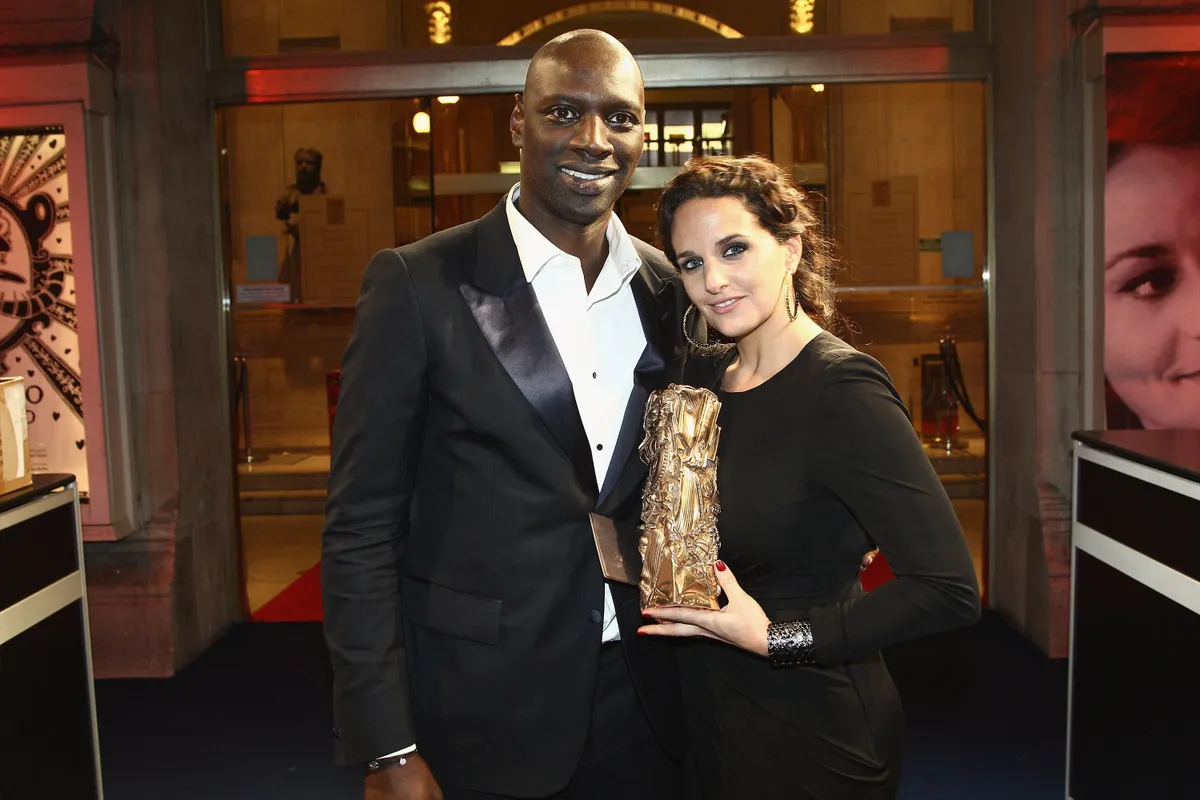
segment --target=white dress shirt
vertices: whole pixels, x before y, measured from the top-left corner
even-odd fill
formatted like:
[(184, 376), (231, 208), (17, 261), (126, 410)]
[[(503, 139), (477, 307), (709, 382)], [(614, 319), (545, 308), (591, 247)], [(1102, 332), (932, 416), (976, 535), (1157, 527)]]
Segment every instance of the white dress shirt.
[[(521, 185), (515, 185), (506, 200), (507, 218), (526, 279), (532, 286), (547, 325), (570, 378), (581, 419), (589, 443), (597, 486), (603, 488), (633, 385), (634, 370), (647, 344), (631, 283), (643, 263), (621, 221), (613, 214), (606, 232), (609, 254), (590, 292), (586, 288), (580, 260), (557, 248), (521, 214), (515, 205)], [(621, 639), (610, 589), (604, 584), (602, 642), (612, 642)], [(386, 757), (414, 752), (415, 744)]]
[[(548, 327), (569, 376), (584, 429), (588, 439), (598, 488), (603, 487), (633, 384), (633, 373), (647, 343), (630, 283), (641, 266), (641, 260), (620, 220), (613, 214), (607, 232), (609, 254), (590, 292), (586, 288), (580, 260), (557, 248), (528, 221), (516, 207), (520, 184), (511, 191), (505, 205), (509, 224), (527, 281), (531, 284)], [(610, 591), (605, 584), (602, 642), (615, 641), (620, 638)]]

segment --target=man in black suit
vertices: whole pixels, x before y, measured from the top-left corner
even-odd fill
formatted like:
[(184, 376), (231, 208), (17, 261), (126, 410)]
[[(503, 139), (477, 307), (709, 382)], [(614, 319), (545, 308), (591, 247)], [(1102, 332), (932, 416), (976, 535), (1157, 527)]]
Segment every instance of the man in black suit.
[(367, 268), (351, 340), (344, 357), (333, 449), (323, 553), (325, 629), (334, 668), (337, 759), (342, 764), (367, 763), (366, 798), (621, 798), (655, 800), (676, 796), (681, 712), (672, 649), (635, 634), (641, 621), (634, 587), (604, 581), (589, 523), (591, 511), (618, 520), (636, 535), (645, 470), (636, 453), (648, 393), (681, 376), (683, 291), (660, 252), (628, 235), (613, 211), (643, 152), (644, 91), (639, 67), (621, 43), (599, 31), (575, 31), (551, 41), (534, 56), (509, 124), (522, 164), (520, 184), (485, 218), (376, 255)]

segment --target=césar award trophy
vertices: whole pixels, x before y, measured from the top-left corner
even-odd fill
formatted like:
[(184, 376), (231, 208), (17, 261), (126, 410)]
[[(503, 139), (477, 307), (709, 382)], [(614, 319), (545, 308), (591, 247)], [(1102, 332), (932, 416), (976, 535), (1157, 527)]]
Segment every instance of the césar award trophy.
[(638, 453), (650, 469), (643, 492), (642, 533), (637, 547), (642, 561), (639, 585), (641, 608), (676, 606), (718, 609), (719, 588), (714, 567), (720, 545), (716, 522), (720, 510), (717, 483), (717, 452), (721, 430), (716, 422), (721, 405), (715, 394), (707, 389), (672, 384), (651, 394), (644, 416), (644, 438)]

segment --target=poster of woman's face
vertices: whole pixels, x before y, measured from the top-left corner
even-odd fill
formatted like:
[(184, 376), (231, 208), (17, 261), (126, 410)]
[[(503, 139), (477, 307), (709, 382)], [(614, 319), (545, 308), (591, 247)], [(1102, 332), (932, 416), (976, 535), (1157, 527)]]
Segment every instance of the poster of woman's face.
[(1153, 56), (1109, 56), (1106, 66), (1108, 161), (1105, 197), (1105, 359), (1108, 428), (1200, 429), (1200, 56), (1157, 54)]

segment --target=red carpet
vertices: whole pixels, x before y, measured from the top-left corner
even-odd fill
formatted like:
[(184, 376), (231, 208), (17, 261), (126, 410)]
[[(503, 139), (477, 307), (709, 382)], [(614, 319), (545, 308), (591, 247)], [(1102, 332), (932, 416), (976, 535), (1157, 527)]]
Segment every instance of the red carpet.
[(860, 581), (865, 591), (869, 592), (880, 585), (891, 580), (895, 577), (882, 554), (879, 554), (872, 563), (860, 576)]
[[(323, 619), (322, 607), (320, 563), (304, 573), (281, 593), (269, 601), (252, 615), (255, 622), (317, 622)], [(864, 590), (870, 591), (895, 577), (881, 553), (860, 577)]]
[(255, 622), (317, 622), (323, 619), (320, 563), (305, 572), (282, 592), (263, 605), (252, 617)]

